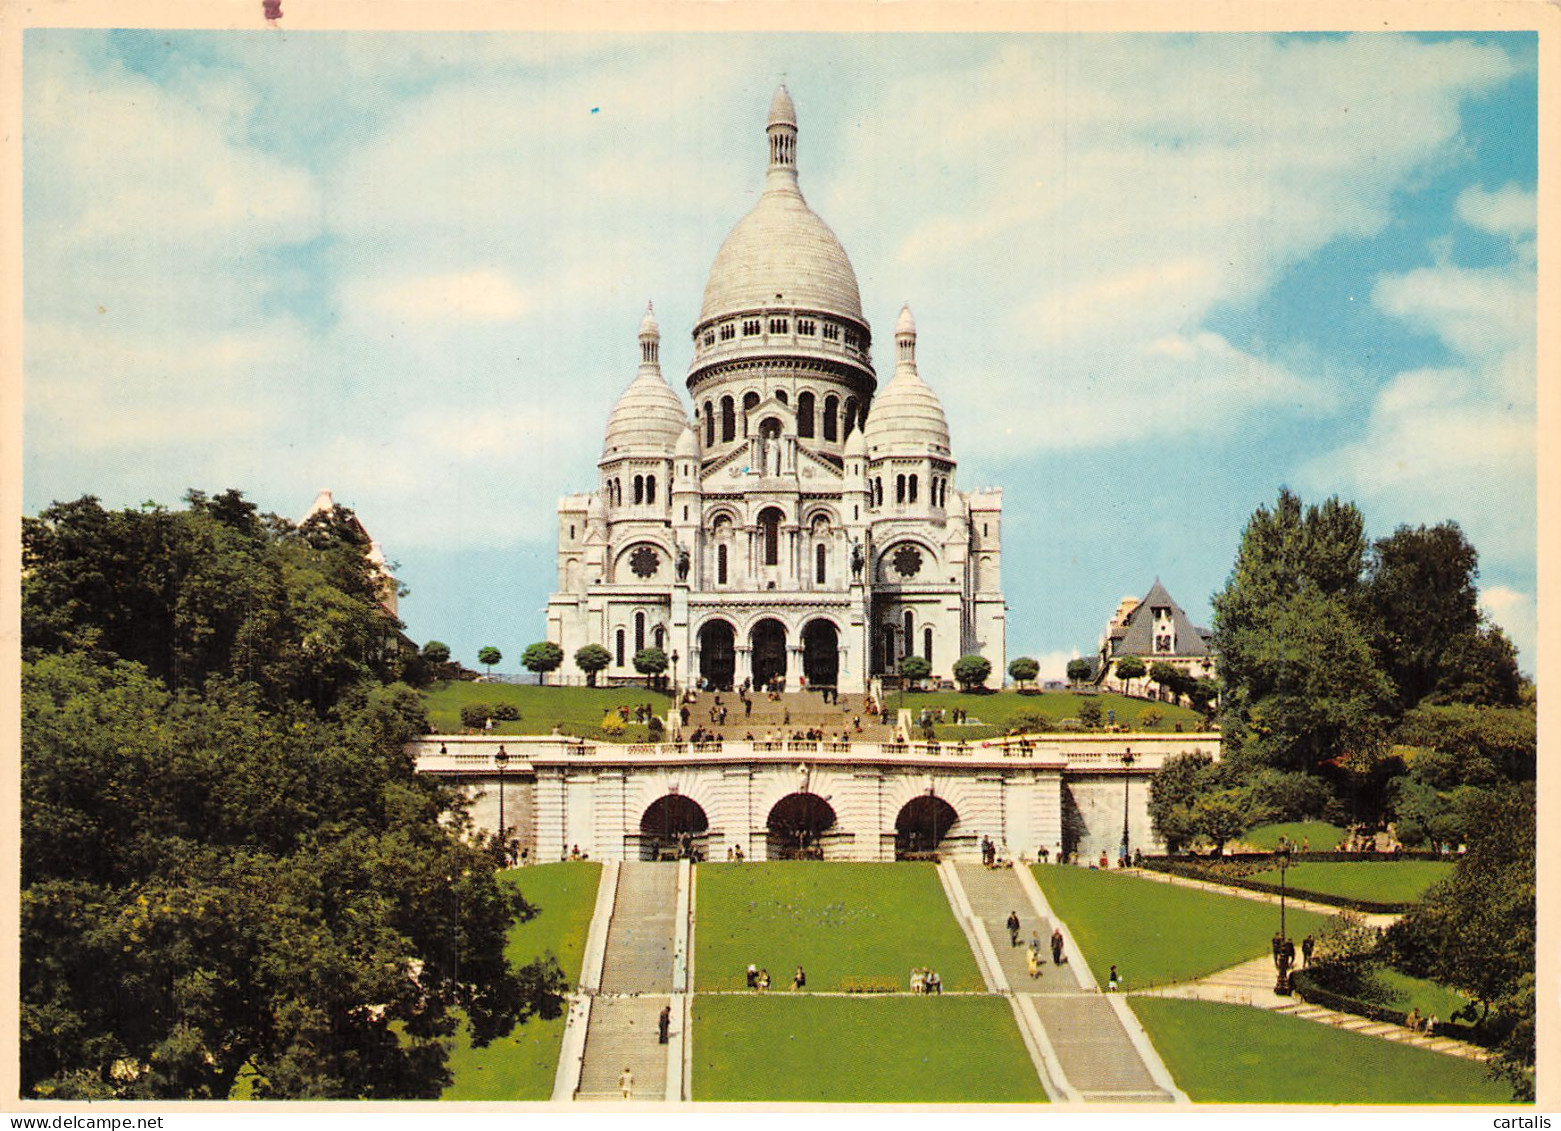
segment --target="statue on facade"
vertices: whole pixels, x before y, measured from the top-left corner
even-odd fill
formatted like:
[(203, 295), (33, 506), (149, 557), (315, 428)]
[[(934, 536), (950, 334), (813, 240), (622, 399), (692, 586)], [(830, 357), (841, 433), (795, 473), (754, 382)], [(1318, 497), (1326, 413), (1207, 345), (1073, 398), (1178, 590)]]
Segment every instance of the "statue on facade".
[(854, 580), (860, 578), (864, 565), (864, 559), (862, 547), (860, 541), (853, 539), (851, 551), (851, 567)]
[(676, 568), (679, 581), (686, 581), (690, 568), (690, 556), (686, 546), (679, 545), (676, 563)]

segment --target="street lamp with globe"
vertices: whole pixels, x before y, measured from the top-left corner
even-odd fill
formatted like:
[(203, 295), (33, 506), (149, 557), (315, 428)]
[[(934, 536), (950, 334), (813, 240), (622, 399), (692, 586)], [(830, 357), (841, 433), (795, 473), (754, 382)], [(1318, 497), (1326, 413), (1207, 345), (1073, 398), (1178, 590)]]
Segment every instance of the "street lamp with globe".
[(505, 812), (504, 775), (510, 757), (502, 744), (494, 756), (494, 761), (498, 771), (499, 781), (499, 834), (501, 849), (507, 859), (508, 842)]

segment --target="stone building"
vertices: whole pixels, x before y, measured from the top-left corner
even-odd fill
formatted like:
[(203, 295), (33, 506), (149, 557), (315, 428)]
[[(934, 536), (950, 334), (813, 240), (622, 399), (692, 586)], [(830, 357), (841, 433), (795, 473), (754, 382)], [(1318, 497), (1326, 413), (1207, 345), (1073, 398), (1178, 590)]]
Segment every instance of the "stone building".
[(1216, 659), (1211, 647), (1213, 633), (1208, 629), (1194, 625), (1157, 578), (1143, 599), (1124, 597), (1102, 635), (1096, 665), (1096, 680), (1105, 679), (1112, 664), (1122, 656), (1138, 656), (1148, 666), (1156, 662), (1167, 662), (1196, 678), (1216, 678)]
[(949, 677), (959, 656), (978, 652), (1005, 670), (1005, 608), (1001, 585), (1001, 491), (960, 491), (949, 431), (939, 398), (917, 371), (915, 324), (908, 307), (900, 311), (893, 338), (894, 373), (880, 391), (872, 357), (873, 337), (850, 260), (831, 228), (808, 207), (798, 184), (798, 116), (783, 86), (774, 95), (766, 128), (768, 162), (764, 192), (718, 250), (706, 284), (686, 378), (693, 413), (662, 376), (660, 327), (649, 309), (638, 329), (638, 370), (608, 418), (595, 491), (563, 497), (558, 508), (558, 591), (548, 600), (548, 635), (570, 659), (583, 644), (602, 644), (613, 657), (606, 678), (633, 677), (636, 652), (653, 645), (672, 656), (678, 684), (824, 686), (861, 691), (911, 652), (927, 657), (936, 676)]

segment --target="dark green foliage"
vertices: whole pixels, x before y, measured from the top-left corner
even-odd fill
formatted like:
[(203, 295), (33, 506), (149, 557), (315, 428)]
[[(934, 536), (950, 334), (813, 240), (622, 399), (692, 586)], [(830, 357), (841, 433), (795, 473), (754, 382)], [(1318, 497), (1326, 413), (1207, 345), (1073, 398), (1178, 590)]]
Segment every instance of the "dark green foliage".
[(1130, 691), (1132, 681), (1143, 677), (1147, 671), (1147, 667), (1139, 657), (1127, 654), (1116, 661), (1116, 673), (1119, 679), (1123, 680), (1126, 686)]
[(913, 685), (931, 676), (931, 663), (922, 657), (917, 655), (907, 655), (901, 661), (899, 667), (901, 677)]
[(1177, 696), (1183, 694), (1190, 681), (1186, 674), (1177, 666), (1165, 661), (1156, 661), (1149, 666), (1149, 678), (1165, 692)]
[(1085, 699), (1080, 703), (1077, 714), (1080, 722), (1090, 727), (1096, 727), (1100, 725), (1103, 719), (1104, 712), (1099, 700), (1092, 699)]
[(992, 669), (991, 662), (979, 654), (969, 654), (958, 659), (953, 666), (953, 675), (963, 691), (969, 692), (983, 685), (990, 674)]
[(425, 660), (431, 664), (441, 665), (450, 662), (451, 652), (449, 645), (441, 641), (430, 640), (423, 646), (421, 654)]
[(1537, 717), (1530, 708), (1495, 708), (1464, 705), (1425, 705), (1405, 713), (1394, 731), (1394, 740), (1407, 746), (1432, 748), (1454, 757), (1456, 781), (1484, 785), (1499, 777), (1511, 780), (1531, 780), (1535, 777), (1537, 748)]
[(1509, 1080), (1524, 1098), (1532, 1098), (1534, 1057), (1536, 902), (1534, 845), (1536, 829), (1534, 786), (1526, 783), (1483, 792), (1471, 800), (1468, 852), (1457, 860), (1453, 876), (1432, 888), (1420, 905), (1389, 930), (1388, 943), (1401, 970), (1456, 988), (1480, 1005), (1480, 1021), (1505, 1028), (1493, 1069)]
[(244, 1066), (258, 1072), (257, 1096), (435, 1097), (446, 1081), (444, 1043), (461, 1008), (485, 1041), (532, 1013), (557, 1011), (559, 975), (547, 966), (514, 971), (501, 956), (505, 931), (526, 904), (496, 886), (491, 857), (439, 820), (458, 800), (443, 784), (414, 774), (403, 744), (425, 726), (418, 697), (406, 687), (351, 687), (325, 720), (303, 704), (272, 711), (254, 687), (212, 680), (204, 696), (172, 694), (137, 665), (71, 654), (44, 656), (23, 666), (21, 1080), (26, 1095), (224, 1099)]
[(493, 666), (501, 662), (503, 657), (501, 651), (496, 646), (488, 645), (479, 650), (478, 661), (488, 668), (490, 675)]
[(519, 721), (522, 716), (518, 707), (514, 703), (504, 702), (495, 705), (492, 709), (492, 717), (499, 721)]
[[(1019, 657), (1010, 662), (1008, 669), (1008, 675), (1021, 685), (1035, 680), (1039, 673), (1039, 663), (1031, 657)], [(1070, 678), (1074, 678), (1070, 673)]]
[(588, 644), (578, 649), (575, 654), (574, 661), (577, 667), (587, 675), (588, 686), (595, 686), (597, 673), (609, 666), (612, 660), (612, 654), (604, 647), (597, 644)]
[(648, 647), (637, 652), (633, 659), (634, 668), (642, 674), (651, 675), (658, 675), (665, 671), (668, 665), (668, 659), (666, 655), (660, 648)]
[(1090, 660), (1081, 657), (1070, 660), (1066, 666), (1066, 676), (1070, 682), (1078, 683), (1088, 678), (1093, 670), (1093, 666)]
[(562, 663), (565, 657), (563, 650), (559, 645), (550, 641), (541, 641), (528, 646), (522, 656), (522, 664), (530, 671), (539, 673), (545, 683), (546, 673), (556, 670)]
[(495, 717), (495, 709), (491, 704), (484, 702), (470, 702), (462, 705), (460, 709), (460, 717), (463, 726), (473, 729), (483, 729), (489, 719)]
[(1204, 754), (1188, 754), (1170, 758), (1151, 780), (1151, 794), (1148, 808), (1152, 823), (1172, 854), (1205, 840), (1220, 853), (1225, 844), (1254, 826), (1269, 820), (1279, 811), (1261, 788), (1241, 779), (1236, 768)]

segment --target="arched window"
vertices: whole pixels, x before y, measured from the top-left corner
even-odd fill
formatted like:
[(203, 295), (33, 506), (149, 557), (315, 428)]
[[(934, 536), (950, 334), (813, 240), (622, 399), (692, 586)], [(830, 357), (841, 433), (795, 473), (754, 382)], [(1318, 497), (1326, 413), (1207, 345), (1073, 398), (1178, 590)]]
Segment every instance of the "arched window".
[(896, 476), (896, 500), (897, 504), (903, 504), (906, 500), (906, 478), (904, 473)]
[(635, 475), (633, 482), (633, 502), (637, 505), (644, 502), (644, 480), (642, 475)]
[(924, 627), (923, 632), (923, 658), (930, 664), (932, 660), (933, 631), (931, 627)]
[(816, 563), (816, 582), (821, 584), (826, 581), (826, 545), (821, 542), (817, 544), (815, 553)]
[(825, 441), (835, 441), (838, 437), (838, 423), (839, 401), (838, 397), (831, 395), (825, 398), (822, 436)]
[(721, 400), (721, 439), (722, 443), (734, 441), (736, 435), (735, 405), (731, 396), (724, 396)]
[(656, 503), (656, 480), (654, 475), (650, 475), (646, 477), (646, 483), (645, 492), (646, 496), (645, 501), (648, 505)]
[(909, 477), (908, 490), (908, 501), (913, 504), (917, 501), (918, 489), (918, 476), (912, 473)]
[(849, 439), (857, 425), (858, 403), (857, 398), (853, 397), (847, 399), (845, 407), (845, 415), (843, 439)]
[(892, 624), (885, 623), (882, 627), (882, 668), (887, 671), (893, 668), (896, 659), (895, 652), (895, 630)]
[(910, 610), (906, 610), (903, 615), (903, 629), (905, 646), (907, 653), (912, 652), (914, 645), (914, 634), (913, 615)]
[(722, 585), (728, 584), (728, 546), (722, 543), (717, 549), (717, 584)]
[(774, 508), (767, 508), (759, 515), (759, 523), (763, 547), (763, 563), (768, 566), (779, 565), (779, 527), (782, 513)]
[(782, 389), (783, 390), (776, 390), (775, 395), (776, 399), (782, 404), (789, 404), (789, 397), (786, 391)]
[(711, 402), (707, 401), (704, 406), (705, 414), (705, 447), (714, 447), (715, 441), (715, 421), (714, 408)]
[(646, 620), (644, 612), (637, 612), (635, 616), (635, 651), (636, 655), (645, 649), (645, 638)]
[(616, 629), (615, 640), (615, 644), (616, 666), (623, 667), (625, 660), (625, 632), (622, 628)]
[(812, 439), (815, 435), (815, 397), (812, 392), (804, 391), (799, 395), (797, 409), (797, 428), (799, 437)]
[(876, 477), (873, 482), (874, 492), (874, 506), (878, 507), (882, 507), (884, 500), (883, 481), (881, 477)]
[(655, 648), (664, 651), (665, 637), (665, 631), (664, 626), (657, 625), (653, 632), (653, 643)]

